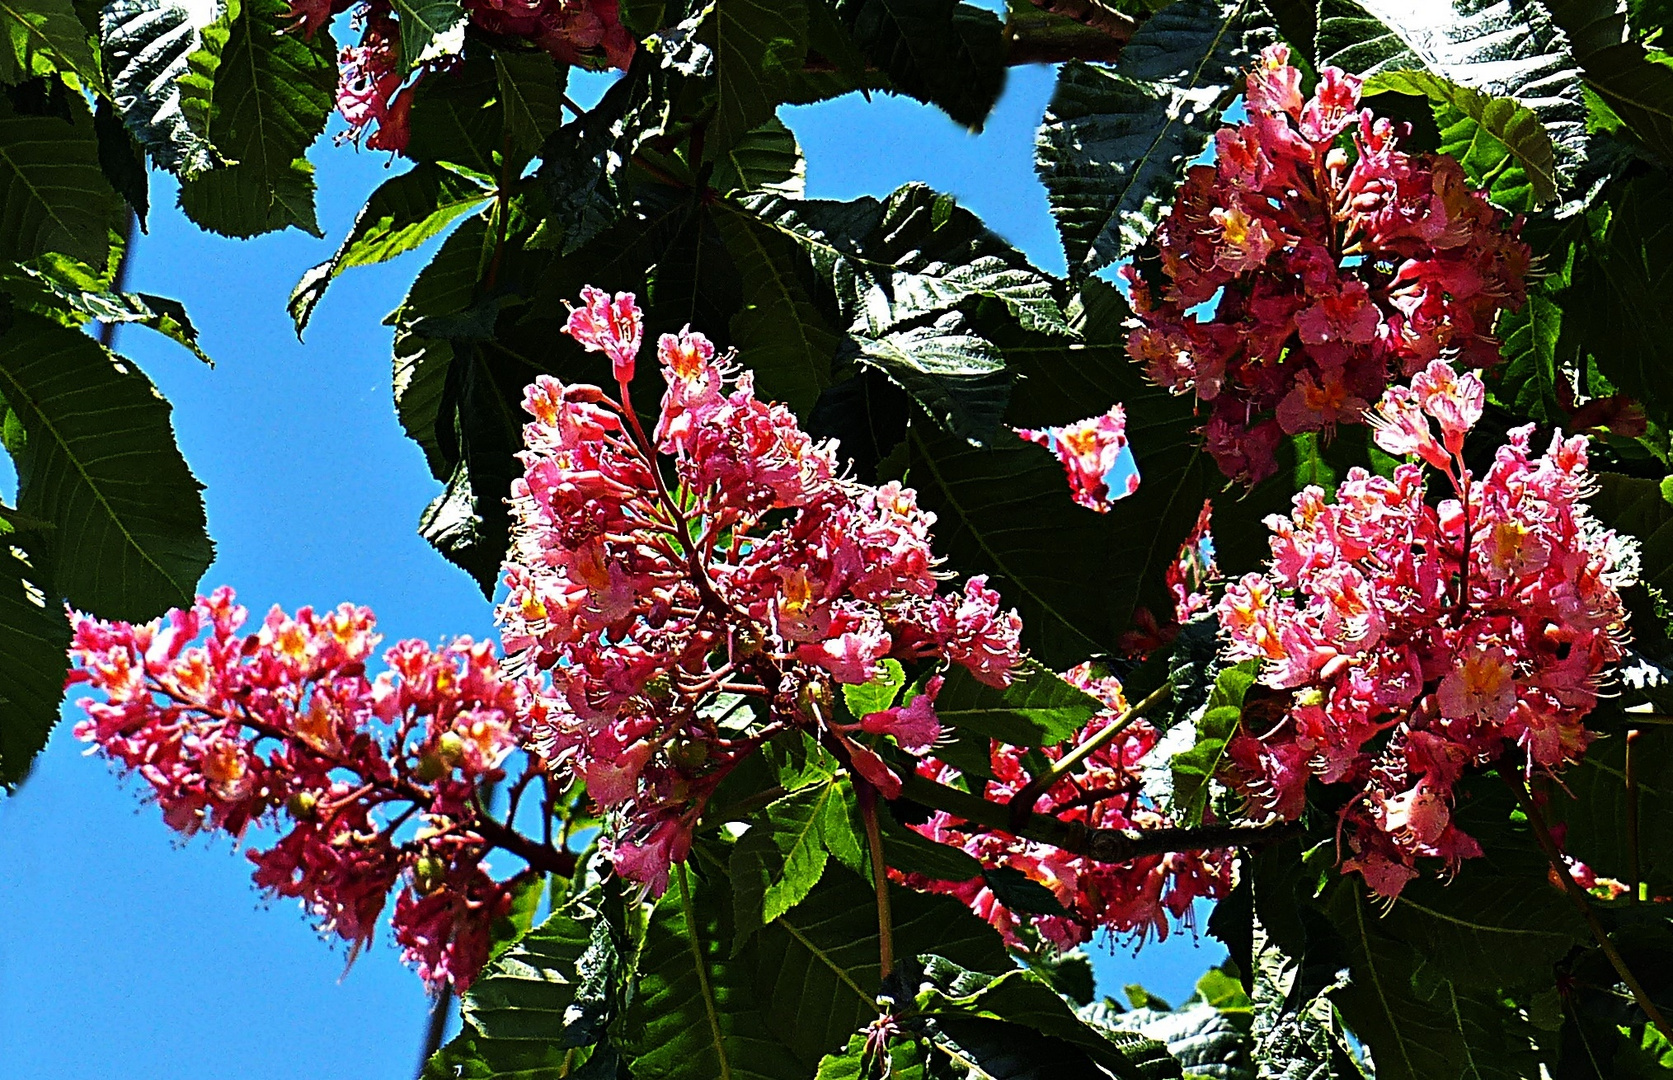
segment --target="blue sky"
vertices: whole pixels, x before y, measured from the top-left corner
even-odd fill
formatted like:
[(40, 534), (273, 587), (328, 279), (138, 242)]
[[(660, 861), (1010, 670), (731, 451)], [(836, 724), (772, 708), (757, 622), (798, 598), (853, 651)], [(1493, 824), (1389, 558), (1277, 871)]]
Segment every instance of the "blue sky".
[[(292, 903), (267, 903), (251, 888), (247, 861), (223, 841), (178, 841), (131, 785), (118, 785), (101, 763), (83, 757), (66, 724), (59, 727), (28, 784), (0, 806), (0, 1068), (9, 1080), (295, 1080), (396, 1080), (413, 1074), (428, 1007), (420, 984), (385, 939), (344, 972), (345, 955), (322, 944)], [(297, 277), (332, 252), (367, 194), (392, 173), (385, 155), (334, 147), (327, 139), (314, 149), (324, 241), (293, 232), (242, 242), (201, 234), (172, 208), (173, 190), (161, 177), (154, 184), (150, 234), (139, 239), (129, 287), (184, 300), (217, 367), (212, 371), (148, 330), (125, 329), (118, 346), (141, 364), (173, 403), (180, 444), (206, 488), (209, 522), (220, 552), (203, 585), (232, 584), (251, 610), (353, 600), (377, 610), (387, 640), (491, 633), (491, 610), (467, 577), (435, 555), (413, 530), (419, 512), (436, 491), (417, 447), (402, 435), (390, 399), (390, 329), (380, 324), (427, 257), (423, 253), (342, 277), (316, 312), (305, 344), (298, 344), (283, 305)], [(1064, 261), (1032, 165), (1033, 134), (1051, 90), (1050, 68), (1017, 69), (983, 135), (970, 136), (935, 111), (905, 99), (857, 97), (782, 111), (807, 151), (809, 196), (852, 199), (918, 180), (952, 193), (1046, 269), (1061, 274)], [(1137, 981), (1177, 1001), (1223, 950), (1185, 935), (1141, 952), (1095, 950), (1102, 990)], [(582, 100), (597, 96), (600, 80), (571, 85)]]

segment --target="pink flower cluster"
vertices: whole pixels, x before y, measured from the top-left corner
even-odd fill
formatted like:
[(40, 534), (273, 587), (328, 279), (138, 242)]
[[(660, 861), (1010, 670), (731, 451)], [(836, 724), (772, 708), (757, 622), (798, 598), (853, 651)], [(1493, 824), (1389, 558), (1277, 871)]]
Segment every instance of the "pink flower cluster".
[[(1497, 344), (1490, 335), (1499, 310), (1521, 305), (1531, 253), (1507, 218), (1470, 185), (1459, 163), (1446, 155), (1410, 155), (1396, 148), (1404, 130), (1359, 108), (1360, 79), (1326, 66), (1311, 97), (1304, 98), (1286, 47), (1270, 45), (1246, 80), (1247, 122), (1217, 132), (1214, 164), (1192, 167), (1169, 216), (1153, 236), (1162, 264), (1155, 274), (1124, 268), (1140, 325), (1129, 337), (1128, 351), (1160, 386), (1194, 394), (1213, 408), (1205, 428), (1207, 447), (1225, 474), (1254, 484), (1276, 470), (1275, 452), (1282, 436), (1357, 422), (1392, 378), (1408, 377), (1441, 356), (1481, 369), (1498, 362)], [(1337, 144), (1344, 132), (1352, 137), (1353, 156)]]
[[(389, 0), (367, 0), (355, 16), (364, 27), (359, 45), (343, 47), (339, 56), (338, 109), (350, 128), (344, 137), (381, 151), (402, 152), (408, 145), (414, 86), (430, 72), (422, 66), (410, 82), (402, 78), (399, 66), (400, 27)], [(627, 70), (638, 44), (619, 20), (617, 0), (463, 0), (472, 26), (491, 34), (525, 39), (551, 54), (559, 63), (591, 69), (610, 67)], [(335, 15), (348, 9), (356, 0), (291, 0), (286, 20), (309, 39)], [(438, 75), (448, 61), (427, 63)]]
[(146, 783), (169, 825), (187, 836), (207, 827), (243, 839), (251, 827), (286, 831), (270, 849), (249, 851), (256, 883), (276, 896), (298, 898), (328, 932), (359, 948), (371, 939), (390, 890), (400, 888), (392, 923), (404, 957), (431, 986), (466, 987), (488, 958), (491, 922), (510, 908), (510, 886), (489, 877), (483, 858), (490, 846), (475, 798), (478, 784), (501, 777), (500, 760), (525, 734), (517, 717), (518, 687), (500, 676), (492, 647), (462, 638), (440, 649), (405, 640), (384, 653), (389, 671), (368, 679), (367, 663), (379, 641), (371, 611), (346, 604), (325, 615), (304, 607), (291, 618), (275, 607), (255, 633), (240, 634), (247, 613), (225, 588), (146, 626), (75, 618), (70, 683), (88, 683), (103, 699), (82, 698), (76, 736)]
[[(1513, 430), (1483, 478), (1473, 478), (1460, 457), (1465, 435), (1481, 416), (1485, 391), (1479, 378), (1434, 360), (1405, 386), (1389, 388), (1373, 421), (1377, 444), (1391, 454), (1419, 459), (1397, 467), (1391, 479), (1350, 470), (1331, 504), (1317, 486), (1300, 492), (1290, 517), (1270, 517), (1272, 560), (1265, 574), (1251, 574), (1229, 587), (1217, 611), (1232, 661), (1260, 660), (1262, 684), (1283, 693), (1284, 709), (1268, 730), (1243, 729), (1228, 746), (1234, 783), (1258, 809), (1292, 820), (1303, 810), (1309, 776), (1355, 789), (1341, 816), (1342, 863), (1386, 897), (1399, 894), (1423, 856), (1444, 859), (1450, 869), (1481, 848), (1452, 821), (1453, 788), (1468, 771), (1521, 757), (1524, 768), (1553, 770), (1582, 754), (1591, 737), (1583, 723), (1612, 667), (1621, 659), (1626, 617), (1618, 591), (1636, 576), (1633, 550), (1593, 521), (1582, 501), (1589, 485), (1585, 439), (1555, 437), (1543, 456), (1530, 451), (1531, 426)], [(1443, 473), (1454, 495), (1433, 507), (1425, 502), (1426, 465)]]
[[(928, 823), (912, 827), (931, 840), (962, 848), (989, 868), (1013, 867), (1051, 890), (1068, 914), (1033, 917), (1033, 925), (1043, 939), (1062, 950), (1087, 942), (1099, 927), (1143, 941), (1152, 933), (1165, 940), (1174, 922), (1190, 926), (1195, 898), (1221, 899), (1232, 887), (1233, 857), (1230, 851), (1182, 852), (1144, 856), (1124, 864), (1102, 863), (998, 831), (976, 831), (944, 812), (937, 812)], [(1139, 718), (1090, 755), (1079, 772), (1060, 781), (1035, 803), (1036, 810), (1092, 828), (1151, 829), (1173, 824), (1142, 790), (1141, 762), (1161, 738), (1158, 730)], [(1026, 945), (1018, 931), (1029, 919), (1007, 909), (982, 878), (956, 884), (910, 876), (909, 883), (925, 890), (955, 894), (1000, 931), (1012, 945)], [(1063, 675), (1070, 683), (1100, 699), (1107, 709), (1092, 719), (1072, 743), (1042, 751), (1051, 762), (1119, 720), (1127, 707), (1118, 679), (1096, 676), (1084, 664)], [(1005, 803), (1029, 782), (1020, 749), (994, 741), (989, 755), (994, 778), (983, 791), (989, 802)], [(922, 774), (944, 783), (958, 780), (957, 771), (931, 759), (920, 764)]]
[(1064, 426), (1039, 429), (1017, 429), (1017, 434), (1026, 441), (1045, 447), (1059, 459), (1067, 476), (1073, 501), (1077, 504), (1100, 513), (1108, 513), (1113, 502), (1132, 494), (1138, 489), (1140, 478), (1130, 450), (1125, 430), (1126, 420), (1124, 408), (1117, 403), (1105, 414)]
[(749, 372), (733, 376), (706, 337), (690, 331), (662, 336), (655, 350), (667, 385), (654, 431), (647, 437), (631, 404), (628, 385), (641, 343), (642, 319), (631, 294), (610, 295), (588, 288), (567, 329), (584, 347), (607, 355), (619, 384), (619, 402), (598, 387), (541, 377), (526, 391), (525, 473), (512, 488), (513, 544), (504, 573), (508, 594), (498, 613), (507, 655), (550, 676), (532, 718), (542, 751), (560, 774), (581, 780), (611, 821), (610, 849), (618, 872), (660, 894), (672, 864), (685, 859), (693, 825), (720, 781), (769, 737), (796, 727), (839, 744), (859, 775), (892, 798), (900, 781), (856, 734), (893, 734), (902, 745), (924, 747), (940, 732), (933, 713), (934, 687), (907, 707), (844, 722), (834, 710), (838, 686), (876, 680), (883, 660), (960, 664), (985, 683), (1006, 686), (1019, 654), (1020, 620), (978, 576), (945, 593), (929, 537), (933, 517), (897, 482), (874, 488), (841, 478), (832, 444), (815, 444), (786, 407), (757, 400)]

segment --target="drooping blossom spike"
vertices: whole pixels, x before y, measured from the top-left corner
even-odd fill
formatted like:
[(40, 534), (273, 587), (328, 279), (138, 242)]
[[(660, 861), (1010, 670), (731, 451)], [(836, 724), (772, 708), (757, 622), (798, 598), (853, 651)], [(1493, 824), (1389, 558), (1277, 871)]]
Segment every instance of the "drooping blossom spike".
[[(1360, 422), (1391, 380), (1410, 377), (1444, 356), (1470, 370), (1492, 366), (1500, 356), (1492, 331), (1499, 311), (1521, 306), (1531, 251), (1518, 238), (1520, 225), (1471, 187), (1459, 163), (1446, 155), (1409, 154), (1397, 148), (1404, 130), (1360, 107), (1360, 80), (1326, 66), (1309, 98), (1284, 46), (1266, 48), (1246, 79), (1247, 120), (1216, 134), (1214, 164), (1192, 166), (1154, 240), (1159, 259), (1123, 268), (1137, 322), (1127, 349), (1157, 384), (1205, 403), (1205, 447), (1225, 474), (1253, 485), (1274, 472), (1281, 438)], [(1352, 153), (1337, 144), (1346, 133)]]
[[(1016, 868), (1053, 893), (1067, 914), (1033, 917), (1033, 928), (1048, 944), (1065, 951), (1090, 940), (1100, 928), (1142, 942), (1152, 935), (1164, 940), (1176, 925), (1190, 925), (1195, 898), (1221, 899), (1232, 888), (1232, 852), (1208, 851), (1145, 856), (1123, 864), (1103, 863), (991, 829), (969, 830), (949, 814), (937, 812), (927, 823), (911, 826), (927, 838), (964, 849), (990, 869)], [(1087, 758), (1080, 771), (1041, 795), (1035, 809), (1090, 828), (1153, 829), (1173, 823), (1142, 789), (1141, 763), (1158, 742), (1161, 733), (1140, 718)], [(955, 895), (998, 929), (1012, 945), (1027, 947), (1024, 931), (1030, 916), (1007, 909), (982, 878), (956, 884), (906, 874), (907, 882), (917, 888)], [(1065, 680), (1100, 699), (1106, 707), (1074, 739), (1076, 745), (1116, 722), (1127, 706), (1117, 679), (1097, 676), (1087, 664), (1065, 673)], [(995, 741), (989, 755), (994, 779), (975, 789), (991, 802), (1005, 803), (1030, 780), (1021, 750)], [(957, 782), (957, 771), (930, 758), (920, 763), (921, 774), (943, 782)], [(1059, 760), (1074, 744), (1066, 744), (1041, 751), (1051, 761)]]
[[(1532, 426), (1513, 430), (1479, 480), (1463, 464), (1463, 437), (1482, 414), (1482, 387), (1479, 378), (1435, 360), (1404, 386), (1389, 387), (1377, 412), (1375, 437), (1384, 450), (1423, 462), (1401, 464), (1389, 479), (1352, 469), (1330, 502), (1317, 487), (1298, 493), (1292, 515), (1270, 517), (1272, 558), (1267, 569), (1230, 585), (1217, 609), (1230, 660), (1258, 662), (1261, 682), (1287, 703), (1280, 721), (1240, 730), (1226, 748), (1232, 782), (1256, 809), (1287, 819), (1303, 812), (1310, 777), (1351, 788), (1341, 815), (1341, 865), (1382, 895), (1395, 897), (1418, 872), (1419, 859), (1438, 859), (1451, 868), (1482, 850), (1453, 820), (1454, 786), (1471, 770), (1496, 765), (1514, 753), (1527, 769), (1557, 770), (1583, 752), (1592, 737), (1584, 722), (1623, 651), (1627, 616), (1618, 591), (1636, 577), (1632, 547), (1597, 525), (1582, 501), (1589, 488), (1585, 439), (1555, 436), (1543, 456), (1531, 451)], [(1431, 506), (1424, 466), (1441, 470), (1454, 496)]]
[(383, 653), (387, 671), (370, 678), (366, 671), (379, 640), (371, 611), (346, 604), (329, 613), (272, 611), (253, 633), (241, 633), (248, 614), (225, 588), (144, 626), (75, 616), (70, 684), (86, 684), (104, 699), (82, 698), (75, 735), (126, 772), (142, 778), (170, 827), (188, 835), (207, 828), (241, 839), (253, 825), (283, 832), (273, 847), (248, 851), (257, 885), (275, 896), (299, 899), (323, 931), (359, 948), (372, 939), (390, 892), (400, 890), (391, 924), (405, 956), (432, 987), (466, 988), (486, 961), (492, 922), (510, 908), (510, 884), (490, 877), (484, 858), (490, 849), (474, 796), (479, 784), (502, 776), (503, 757), (530, 734), (521, 716), (516, 685), (502, 676), (492, 647), (462, 638), (438, 650), (418, 641), (402, 641)]
[(1018, 429), (1019, 436), (1052, 452), (1062, 464), (1068, 479), (1072, 498), (1077, 504), (1101, 513), (1108, 513), (1112, 503), (1135, 492), (1141, 480), (1126, 437), (1124, 408), (1117, 403), (1105, 414), (1064, 426), (1030, 430)]
[[(504, 571), (509, 594), (497, 613), (508, 658), (543, 677), (528, 703), (536, 746), (557, 778), (582, 782), (607, 819), (607, 846), (617, 873), (659, 895), (690, 848), (693, 828), (720, 782), (769, 738), (798, 728), (846, 755), (859, 779), (892, 799), (902, 783), (876, 744), (890, 738), (910, 753), (927, 750), (941, 732), (933, 707), (943, 670), (956, 664), (990, 686), (1007, 686), (1020, 657), (1020, 619), (981, 576), (946, 590), (929, 534), (935, 518), (898, 482), (872, 487), (844, 479), (832, 444), (813, 441), (788, 408), (756, 398), (752, 377), (690, 328), (660, 338), (656, 352), (666, 387), (656, 424), (647, 438), (599, 388), (542, 377), (527, 389), (524, 472), (512, 487), (513, 544)], [(570, 322), (577, 339), (630, 354), (640, 334), (632, 296), (588, 290)], [(875, 681), (889, 659), (929, 668), (924, 692), (900, 706), (853, 718), (842, 712), (840, 687)]]
[(613, 298), (605, 291), (586, 285), (581, 291), (581, 305), (570, 309), (565, 331), (587, 350), (603, 352), (611, 362), (613, 376), (619, 384), (631, 383), (643, 335), (642, 314), (632, 293), (617, 293)]

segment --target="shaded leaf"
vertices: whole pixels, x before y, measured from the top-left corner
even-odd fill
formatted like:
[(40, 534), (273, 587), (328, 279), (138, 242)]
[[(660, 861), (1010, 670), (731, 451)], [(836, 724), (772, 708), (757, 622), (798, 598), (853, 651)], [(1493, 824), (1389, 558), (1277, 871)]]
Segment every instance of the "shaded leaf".
[(1194, 719), (1195, 741), (1191, 749), (1175, 754), (1170, 761), (1172, 776), (1172, 810), (1182, 826), (1191, 827), (1201, 823), (1207, 804), (1211, 781), (1219, 769), (1228, 743), (1235, 734), (1239, 725), (1244, 694), (1254, 684), (1259, 666), (1257, 662), (1248, 661), (1220, 671), (1203, 711)]
[(312, 167), (303, 155), (322, 130), (334, 106), (337, 77), (334, 42), (323, 27), (311, 41), (282, 31), (282, 18), (289, 7), (281, 0), (230, 0), (221, 23), (229, 32), (208, 86), (200, 76), (187, 83), (188, 106), (207, 117), (207, 136), (228, 164), (183, 180), (179, 196), (181, 208), (200, 226), (227, 236), (245, 237), (292, 226), (317, 236), (320, 232), (314, 212)]
[(1673, 70), (1647, 52), (1628, 29), (1625, 6), (1612, 0), (1548, 0), (1545, 4), (1557, 25), (1563, 30), (1584, 73), (1586, 83), (1626, 124), (1633, 135), (1659, 157), (1664, 167), (1673, 166)]
[(551, 55), (543, 51), (515, 51), (498, 48), (493, 54), (499, 103), (504, 112), (506, 129), (511, 134), (513, 149), (523, 161), (534, 156), (548, 137), (561, 126), (563, 119), (563, 99), (569, 68), (557, 65)]
[(103, 76), (89, 41), (88, 33), (69, 0), (0, 0), (0, 29), (7, 42), (0, 49), (0, 78), (10, 85), (34, 76), (63, 72), (74, 75), (85, 88), (97, 92), (104, 89)]
[(0, 786), (10, 789), (26, 776), (36, 753), (43, 747), (59, 718), (71, 628), (59, 603), (44, 592), (42, 576), (17, 545), (9, 543), (0, 549)]
[(36, 314), (18, 311), (0, 341), (0, 394), (21, 418), (28, 442), (16, 459), (19, 481), (18, 510), (54, 526), (53, 552), (43, 589), (101, 617), (139, 621), (191, 602), (200, 576), (214, 555), (206, 533), (201, 490), (175, 445), (167, 404), (144, 376), (128, 362), (108, 353), (91, 338)]
[(463, 44), (463, 29), (467, 14), (458, 0), (390, 0), (400, 26), (399, 71), (403, 75), (421, 61), (457, 53)]
[(1036, 168), (1045, 186), (1073, 279), (1089, 275), (1145, 242), (1171, 201), (1188, 163), (1202, 153), (1220, 122), (1221, 112), (1239, 88), (1252, 54), (1248, 42), (1260, 43), (1260, 6), (1251, 0), (1180, 0), (1145, 20), (1114, 66), (1074, 61), (1064, 65), (1036, 141)]
[(379, 263), (411, 251), (444, 232), (458, 217), (490, 199), (493, 193), (471, 178), (434, 164), (422, 163), (407, 172), (387, 180), (374, 191), (356, 217), (355, 222), (332, 258), (307, 272), (292, 292), (288, 305), (299, 336), (332, 280), (345, 269)]
[(805, 0), (715, 0), (711, 17), (716, 59), (716, 110), (713, 133), (716, 149), (725, 151), (772, 117), (788, 82), (788, 71), (801, 66), (806, 55), (808, 15)]
[(109, 249), (109, 232), (122, 226), (123, 206), (99, 165), (99, 149), (91, 113), (80, 96), (68, 96), (69, 117), (24, 114), (15, 108), (9, 95), (0, 95), (0, 260), (25, 261), (49, 252), (60, 252), (89, 265), (104, 266)]
[(994, 14), (954, 0), (835, 0), (836, 18), (845, 26), (857, 51), (887, 76), (894, 88), (919, 100), (936, 105), (958, 123), (979, 131), (1003, 88), (1005, 79), (1004, 46), (1000, 22)]

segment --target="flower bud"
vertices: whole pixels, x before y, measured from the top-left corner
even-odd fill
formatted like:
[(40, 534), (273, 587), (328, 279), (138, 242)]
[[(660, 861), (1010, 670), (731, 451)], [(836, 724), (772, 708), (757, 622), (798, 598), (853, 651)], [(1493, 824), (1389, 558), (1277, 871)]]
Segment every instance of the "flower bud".
[(446, 866), (443, 860), (426, 854), (415, 861), (413, 869), (413, 884), (415, 891), (421, 895), (428, 895), (442, 886), (446, 876)]
[(804, 684), (798, 693), (798, 706), (803, 713), (821, 720), (828, 719), (832, 713), (833, 696), (830, 687), (822, 681), (813, 681)]
[(450, 771), (450, 766), (442, 761), (439, 755), (435, 753), (429, 753), (421, 757), (413, 775), (421, 782), (429, 783), (439, 779)]
[(648, 700), (658, 703), (665, 703), (671, 701), (674, 695), (671, 681), (666, 674), (657, 674), (647, 681), (642, 692)]
[(318, 802), (317, 798), (313, 793), (306, 791), (297, 791), (290, 796), (286, 804), (286, 808), (293, 818), (299, 821), (311, 821), (315, 814)]
[(681, 741), (671, 745), (667, 751), (670, 761), (682, 770), (695, 771), (705, 764), (709, 756), (709, 744), (699, 741)]
[(455, 731), (447, 731), (442, 734), (437, 741), (435, 753), (446, 767), (450, 768), (458, 763), (464, 755), (465, 745), (463, 739)]

